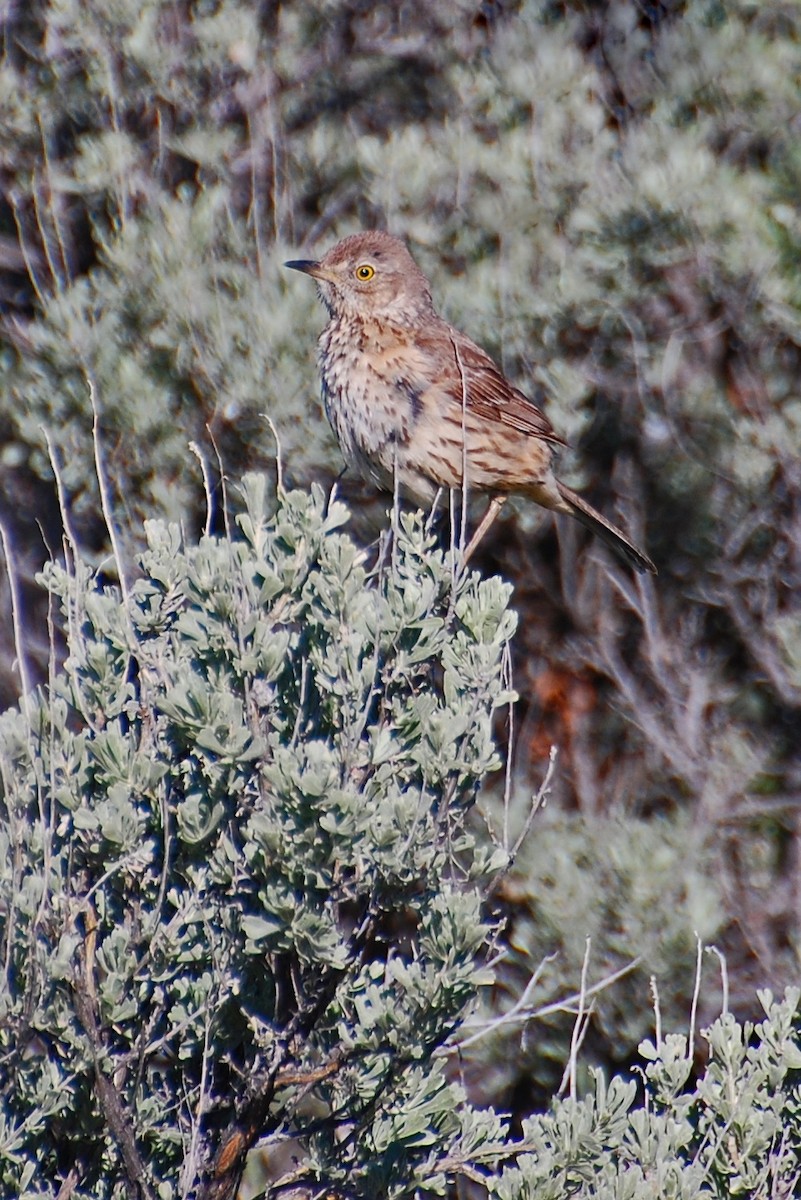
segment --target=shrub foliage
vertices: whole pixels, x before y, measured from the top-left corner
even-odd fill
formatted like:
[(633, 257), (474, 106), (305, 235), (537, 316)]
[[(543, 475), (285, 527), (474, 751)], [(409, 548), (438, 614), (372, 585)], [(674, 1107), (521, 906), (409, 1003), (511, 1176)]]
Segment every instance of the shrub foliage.
[(418, 520), (404, 519), (373, 565), (341, 528), (348, 514), (318, 491), (285, 493), (269, 516), (263, 477), (246, 478), (240, 537), (184, 542), (175, 526), (151, 523), (139, 578), (128, 588), (101, 587), (84, 566), (48, 567), (45, 581), (62, 606), (69, 642), (65, 667), (0, 721), (3, 802), (0, 869), (4, 967), (0, 1000), (0, 1175), (6, 1188), (25, 1196), (116, 1197), (233, 1196), (254, 1142), (266, 1139), (265, 1175), (275, 1196), (290, 1188), (358, 1198), (446, 1194), (453, 1180), (480, 1185), (499, 1197), (786, 1195), (801, 1151), (797, 991), (777, 1005), (766, 995), (763, 1025), (743, 1030), (728, 1013), (709, 1031), (710, 1063), (693, 1093), (688, 1039), (672, 1035), (643, 1045), (645, 1104), (633, 1081), (596, 1079), (592, 1096), (565, 1101), (513, 1134), (493, 1109), (472, 1107), (451, 1069), (466, 1048), (479, 990), (495, 977), (490, 961), (498, 936), (485, 903), (510, 861), (507, 847), (485, 850), (466, 819), (484, 775), (500, 767), (491, 736), (492, 715), (509, 702), (507, 650), (515, 625), (506, 584), (457, 572)]
[(187, 549), (174, 525), (150, 524), (141, 573), (125, 601), (116, 589), (96, 589), (83, 569), (48, 568), (47, 583), (62, 605), (71, 640), (65, 671), (3, 718), (4, 814), (2, 845), (5, 986), (2, 1031), (6, 1106), (1, 1144), (5, 1184), (25, 1189), (76, 1172), (78, 1195), (189, 1194), (205, 1169), (219, 1179), (242, 1168), (240, 1147), (271, 1129), (285, 1138), (305, 1135), (311, 1165), (367, 1195), (386, 1194), (414, 1176), (423, 1182), (493, 1119), (471, 1117), (429, 1056), (449, 1035), (476, 988), (485, 936), (476, 879), (492, 865), (465, 827), (465, 814), (485, 773), (499, 766), (490, 735), (491, 712), (508, 701), (503, 656), (514, 625), (505, 584), (463, 575), (459, 580), (416, 523), (405, 524), (390, 555), (368, 571), (364, 554), (340, 529), (344, 507), (298, 491), (286, 494), (271, 520), (264, 515), (264, 479), (248, 478), (240, 541), (206, 539)]

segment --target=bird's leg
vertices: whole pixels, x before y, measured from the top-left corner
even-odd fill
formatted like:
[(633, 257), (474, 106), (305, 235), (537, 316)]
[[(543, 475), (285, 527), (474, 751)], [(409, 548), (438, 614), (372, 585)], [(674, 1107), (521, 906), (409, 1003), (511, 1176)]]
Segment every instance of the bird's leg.
[(506, 494), (493, 496), (462, 557), (462, 568), (466, 565), (478, 545), (494, 522), (507, 499)]

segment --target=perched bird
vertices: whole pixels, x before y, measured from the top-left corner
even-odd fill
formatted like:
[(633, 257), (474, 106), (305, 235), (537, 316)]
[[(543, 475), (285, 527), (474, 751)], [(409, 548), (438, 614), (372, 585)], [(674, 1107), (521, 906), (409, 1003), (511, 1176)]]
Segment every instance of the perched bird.
[(368, 231), (343, 238), (318, 261), (300, 260), (284, 264), (314, 278), (330, 318), (319, 339), (319, 363), (325, 409), (347, 462), (382, 489), (400, 491), (422, 505), (432, 505), (440, 489), (460, 489), (490, 494), (489, 506), (464, 554), (466, 559), (489, 528), (510, 492), (526, 496), (544, 507), (576, 518), (639, 571), (657, 571), (653, 563), (626, 535), (552, 474), (554, 447), (564, 443), (540, 409), (506, 379), (501, 370), (481, 348), (436, 313), (428, 281), (401, 240), (382, 231)]

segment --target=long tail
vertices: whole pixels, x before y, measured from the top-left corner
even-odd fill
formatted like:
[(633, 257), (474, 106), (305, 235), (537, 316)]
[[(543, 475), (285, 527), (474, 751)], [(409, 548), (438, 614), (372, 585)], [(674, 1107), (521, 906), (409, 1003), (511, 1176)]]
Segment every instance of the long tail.
[(578, 494), (557, 480), (558, 491), (563, 500), (569, 505), (571, 513), (580, 523), (588, 528), (615, 552), (641, 573), (648, 572), (656, 574), (658, 570), (651, 559), (639, 549), (616, 527), (589, 504)]

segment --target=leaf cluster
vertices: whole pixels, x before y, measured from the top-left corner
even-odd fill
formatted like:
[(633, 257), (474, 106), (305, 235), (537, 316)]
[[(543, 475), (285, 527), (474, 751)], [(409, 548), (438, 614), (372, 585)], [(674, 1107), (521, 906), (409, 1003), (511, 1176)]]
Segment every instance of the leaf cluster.
[(765, 1019), (743, 1028), (727, 1013), (705, 1031), (711, 1059), (695, 1090), (688, 1087), (692, 1066), (685, 1037), (673, 1033), (661, 1043), (643, 1042), (645, 1104), (636, 1103), (636, 1083), (617, 1077), (607, 1083), (598, 1071), (593, 1092), (581, 1101), (565, 1101), (550, 1114), (524, 1123), (524, 1137), (532, 1147), (512, 1168), (503, 1172), (490, 1192), (502, 1200), (554, 1200), (569, 1195), (591, 1200), (686, 1200), (704, 1198), (793, 1196), (797, 1192), (801, 1113), (799, 1088), (798, 989), (791, 989), (777, 1002), (769, 992), (761, 995)]

